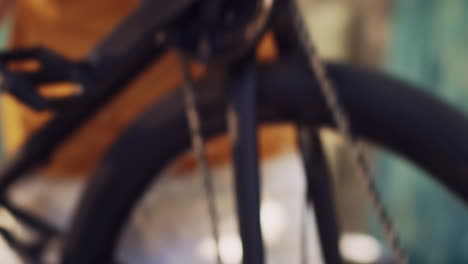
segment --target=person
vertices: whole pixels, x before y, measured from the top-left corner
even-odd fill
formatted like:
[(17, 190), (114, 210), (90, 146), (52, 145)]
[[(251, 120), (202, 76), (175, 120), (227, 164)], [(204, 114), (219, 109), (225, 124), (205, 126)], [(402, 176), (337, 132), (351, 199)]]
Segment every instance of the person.
[[(54, 154), (50, 162), (43, 168), (34, 172), (34, 177), (24, 182), (14, 191), (13, 196), (22, 206), (55, 223), (64, 229), (69, 225), (71, 213), (86, 179), (118, 136), (144, 109), (181, 84), (183, 79), (179, 59), (173, 51), (169, 51), (160, 58), (144, 75), (140, 76), (124, 91), (108, 104), (63, 144)], [(188, 152), (168, 168), (161, 182), (149, 192), (132, 219), (122, 243), (122, 258), (130, 259), (132, 263), (148, 263), (157, 260), (161, 263), (208, 263), (213, 256), (213, 249), (209, 235), (208, 216), (200, 177), (196, 170), (196, 159)], [(79, 1), (67, 0), (10, 0), (2, 2), (2, 14), (14, 13), (8, 48), (30, 47), (41, 45), (75, 60), (82, 58), (103, 37), (138, 4), (139, 0), (102, 0), (98, 1), (84, 0)], [(301, 208), (299, 201), (303, 198), (302, 168), (296, 153), (294, 128), (287, 124), (261, 127), (259, 135), (259, 148), (264, 175), (263, 198), (267, 205), (262, 207), (262, 213), (272, 214), (276, 219), (269, 230), (265, 230), (265, 238), (269, 238), (277, 249), (268, 251), (270, 257), (274, 255), (274, 263), (282, 263), (287, 259), (293, 262), (299, 255)], [(215, 177), (217, 199), (221, 220), (221, 247), (225, 248), (223, 255), (224, 260), (239, 261), (241, 255), (236, 228), (232, 192), (229, 187), (232, 182), (230, 169), (231, 151), (228, 136), (221, 136), (207, 143), (207, 159)], [(12, 155), (30, 135), (52, 116), (52, 112), (35, 112), (8, 95), (2, 95), (2, 115), (4, 144), (7, 155)], [(276, 54), (273, 36), (269, 35), (261, 41), (257, 50), (258, 60), (273, 60)], [(203, 75), (203, 69), (194, 66), (194, 74)], [(189, 225), (183, 219), (191, 219)]]

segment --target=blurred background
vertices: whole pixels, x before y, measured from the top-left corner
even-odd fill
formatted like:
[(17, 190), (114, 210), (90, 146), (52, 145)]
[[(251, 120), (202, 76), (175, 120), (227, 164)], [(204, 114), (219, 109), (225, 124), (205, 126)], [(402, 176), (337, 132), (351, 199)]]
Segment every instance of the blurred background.
[[(467, 70), (468, 62), (468, 32), (465, 15), (468, 10), (468, 1), (462, 0), (360, 0), (304, 1), (309, 26), (323, 56), (328, 59), (348, 62), (378, 69), (417, 84), (428, 92), (455, 106), (467, 114), (468, 84)], [(369, 152), (373, 161), (379, 188), (402, 242), (410, 257), (410, 263), (466, 263), (468, 259), (468, 227), (465, 220), (468, 216), (468, 212), (457, 199), (447, 193), (445, 189), (428, 177), (426, 173), (413, 166), (408, 162), (392, 154), (370, 145)], [(342, 227), (348, 232), (365, 232), (381, 239), (382, 233), (374, 214), (367, 201), (359, 181), (347, 173), (348, 164), (340, 151), (339, 143), (331, 147), (337, 184), (335, 189)]]
[[(387, 72), (400, 78), (417, 84), (428, 92), (457, 107), (468, 114), (468, 81), (468, 28), (465, 23), (468, 10), (468, 0), (301, 0), (303, 11), (321, 56), (327, 60), (350, 63)], [(366, 149), (372, 162), (379, 188), (403, 245), (410, 257), (411, 263), (468, 263), (468, 212), (457, 199), (447, 193), (445, 189), (430, 179), (425, 173), (404, 160), (369, 144)], [(362, 183), (349, 172), (350, 165), (342, 148), (340, 138), (331, 132), (325, 130), (323, 134), (335, 184), (334, 189), (340, 223), (344, 233), (341, 250), (350, 263), (372, 263), (390, 253), (383, 237), (381, 228), (369, 203)], [(11, 30), (10, 19), (3, 19), (0, 31), (0, 41), (3, 47), (7, 46)]]

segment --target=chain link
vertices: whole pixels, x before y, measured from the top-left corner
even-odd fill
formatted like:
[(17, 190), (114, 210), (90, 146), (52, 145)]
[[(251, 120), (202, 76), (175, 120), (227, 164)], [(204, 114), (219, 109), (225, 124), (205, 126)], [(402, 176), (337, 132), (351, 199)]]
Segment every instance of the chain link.
[(292, 2), (293, 16), (295, 19), (295, 26), (301, 43), (309, 61), (309, 65), (310, 69), (314, 74), (318, 81), (319, 87), (333, 118), (338, 130), (344, 138), (346, 146), (350, 154), (358, 175), (363, 181), (372, 204), (377, 213), (378, 217), (384, 228), (385, 235), (391, 247), (396, 263), (400, 264), (404, 264), (408, 263), (407, 258), (399, 242), (398, 237), (387, 212), (382, 202), (374, 181), (374, 177), (370, 176), (369, 167), (366, 159), (361, 149), (356, 144), (350, 129), (348, 116), (339, 101), (338, 95), (332, 81), (328, 78), (325, 68), (318, 55), (307, 28), (303, 17), (298, 8), (298, 4), (295, 0), (290, 2)]
[(223, 264), (220, 252), (219, 243), (219, 219), (215, 196), (215, 189), (212, 174), (211, 174), (205, 154), (205, 150), (204, 141), (201, 132), (200, 114), (197, 109), (194, 85), (190, 73), (188, 60), (183, 54), (179, 54), (182, 67), (184, 80), (183, 87), (185, 108), (191, 137), (192, 146), (192, 150), (194, 153), (198, 162), (199, 170), (203, 177), (203, 185), (207, 201), (208, 209), (210, 220), (211, 232), (215, 246), (217, 264)]

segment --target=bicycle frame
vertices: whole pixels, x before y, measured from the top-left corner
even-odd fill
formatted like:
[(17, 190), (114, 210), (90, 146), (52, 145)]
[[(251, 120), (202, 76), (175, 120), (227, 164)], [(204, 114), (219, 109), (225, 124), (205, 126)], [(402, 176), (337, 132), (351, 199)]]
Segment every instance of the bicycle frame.
[[(167, 41), (163, 38), (159, 38), (157, 34), (164, 34), (164, 29), (173, 22), (175, 18), (192, 6), (197, 0), (175, 0), (169, 1), (161, 0), (153, 1), (147, 0), (141, 2), (140, 6), (134, 11), (109, 35), (90, 52), (81, 63), (87, 65), (90, 70), (87, 81), (93, 84), (94, 94), (88, 98), (84, 98), (70, 108), (60, 112), (28, 139), (16, 156), (3, 167), (0, 172), (0, 203), (26, 224), (41, 231), (46, 238), (59, 232), (52, 227), (38, 220), (12, 205), (6, 197), (6, 192), (11, 185), (26, 175), (30, 171), (46, 162), (57, 147), (120, 91), (140, 73), (167, 50)], [(255, 144), (255, 133), (250, 133), (256, 129), (255, 118), (251, 117), (245, 127), (241, 125), (238, 131), (247, 131), (245, 135), (236, 142), (235, 155), (235, 167), (239, 178), (243, 177), (244, 181), (237, 184), (238, 193), (244, 192), (243, 201), (239, 201), (238, 206), (253, 199), (255, 206), (246, 208), (239, 208), (240, 215), (248, 216), (253, 214), (247, 212), (259, 212), (259, 193), (256, 149), (242, 147)], [(249, 254), (249, 252), (263, 252), (261, 241), (256, 241), (260, 233), (260, 222), (255, 223), (253, 228), (245, 219), (241, 223), (241, 233), (244, 244), (244, 263), (263, 263), (262, 257), (258, 258), (258, 254)], [(288, 53), (301, 52), (296, 47), (297, 36), (291, 36), (287, 29), (287, 20), (283, 19), (275, 24), (273, 30), (279, 35), (278, 42), (280, 50)], [(324, 221), (321, 229), (329, 230), (320, 236), (326, 240), (327, 235), (330, 242), (325, 242), (325, 258), (330, 260), (334, 263), (339, 263), (339, 257), (337, 247), (337, 229), (335, 223), (328, 223)], [(254, 100), (246, 99), (251, 101), (246, 112), (242, 110), (246, 103), (245, 99), (248, 94), (233, 96), (232, 101), (233, 105), (237, 105), (236, 113), (247, 117), (251, 114), (250, 110), (255, 109)], [(239, 87), (231, 88), (249, 93), (248, 86), (245, 90), (241, 89), (249, 84), (241, 82), (244, 76), (242, 72), (238, 77), (240, 81)], [(328, 179), (327, 172), (323, 168), (320, 173), (322, 182)], [(321, 201), (328, 205), (332, 204), (326, 194)], [(251, 186), (249, 195), (242, 189), (246, 186)], [(311, 129), (306, 131), (311, 134), (316, 133)], [(307, 147), (303, 150), (307, 153)], [(253, 183), (249, 180), (258, 181)], [(251, 171), (253, 176), (249, 176)]]
[(177, 15), (189, 7), (196, 0), (174, 0), (168, 4), (164, 1), (143, 1), (141, 6), (128, 17), (106, 38), (93, 49), (84, 59), (84, 63), (90, 66), (92, 82), (95, 88), (95, 95), (72, 110), (61, 112), (30, 137), (15, 157), (0, 171), (0, 193), (4, 192), (19, 176), (39, 165), (36, 161), (45, 162), (57, 146), (99, 109), (130, 82), (146, 67), (166, 50), (166, 43), (157, 43), (156, 34), (166, 27), (173, 19)]
[(17, 181), (26, 176), (28, 172), (47, 162), (54, 150), (105, 104), (118, 93), (153, 61), (163, 54), (167, 47), (165, 42), (160, 43), (156, 42), (156, 34), (161, 31), (179, 15), (193, 4), (196, 0), (176, 0), (174, 1), (142, 1), (141, 5), (133, 12), (111, 33), (101, 42), (84, 58), (83, 63), (89, 66), (91, 73), (88, 77), (94, 86), (94, 95), (86, 100), (81, 100), (79, 105), (65, 111), (59, 112), (39, 130), (29, 137), (15, 156), (0, 168), (0, 203), (27, 226), (35, 228), (46, 237), (59, 233), (56, 229), (15, 207), (6, 196), (8, 189)]

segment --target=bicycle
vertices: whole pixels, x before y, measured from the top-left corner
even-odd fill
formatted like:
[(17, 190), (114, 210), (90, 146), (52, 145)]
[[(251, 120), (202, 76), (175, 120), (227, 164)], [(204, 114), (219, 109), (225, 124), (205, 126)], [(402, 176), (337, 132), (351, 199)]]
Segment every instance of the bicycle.
[[(0, 203), (20, 220), (40, 233), (42, 238), (32, 246), (19, 243), (5, 228), (0, 231), (7, 241), (33, 263), (38, 261), (47, 242), (59, 235), (56, 229), (15, 207), (6, 197), (9, 187), (28, 171), (44, 163), (58, 145), (170, 46), (176, 47), (183, 57), (190, 56), (208, 64), (207, 72), (202, 79), (192, 82), (186, 69), (185, 89), (174, 92), (153, 105), (123, 133), (94, 173), (83, 195), (71, 229), (64, 239), (61, 263), (115, 263), (115, 247), (126, 220), (138, 200), (168, 162), (198, 141), (223, 133), (229, 127), (234, 136), (234, 166), (241, 238), (243, 243), (244, 263), (264, 263), (259, 214), (259, 195), (258, 158), (256, 154), (255, 133), (257, 122), (266, 123), (290, 121), (299, 125), (301, 134), (299, 143), (303, 154), (307, 176), (308, 202), (315, 204), (319, 232), (324, 258), (327, 263), (341, 263), (338, 247), (338, 229), (335, 220), (327, 173), (316, 130), (322, 126), (336, 127), (350, 134), (347, 139), (353, 143), (355, 137), (367, 139), (404, 156), (428, 171), (463, 201), (468, 201), (467, 180), (468, 140), (464, 139), (468, 131), (468, 122), (463, 115), (433, 98), (418, 91), (408, 84), (394, 80), (384, 75), (349, 66), (328, 64), (326, 70), (327, 78), (316, 60), (315, 75), (311, 74), (310, 53), (295, 22), (295, 5), (289, 0), (239, 1), (234, 2), (182, 0), (165, 1), (146, 0), (82, 61), (72, 62), (44, 49), (18, 50), (0, 55), (0, 62), (4, 63), (32, 59), (39, 61), (43, 67), (37, 72), (16, 72), (0, 67), (6, 90), (36, 110), (51, 109), (57, 112), (55, 117), (28, 139), (20, 151), (0, 172)], [(82, 84), (83, 94), (59, 99), (46, 99), (35, 93), (34, 86), (66, 80)], [(256, 63), (252, 55), (252, 49), (262, 35), (269, 30), (274, 32), (280, 55), (276, 62)], [(322, 89), (330, 79), (339, 97), (332, 103)], [(347, 127), (342, 115), (340, 105), (346, 112), (351, 126)], [(224, 14), (232, 18), (216, 24)], [(202, 145), (197, 145), (202, 157)], [(203, 117), (201, 124), (196, 116)]]

